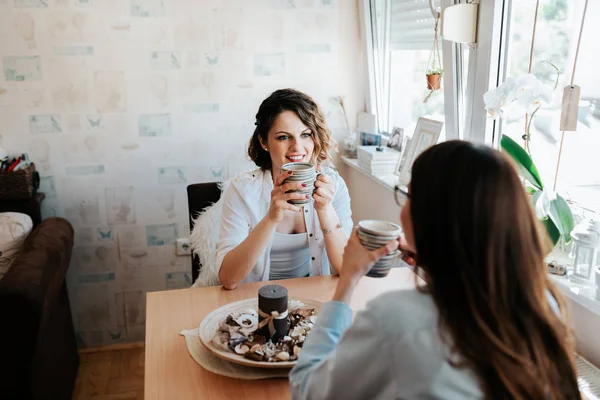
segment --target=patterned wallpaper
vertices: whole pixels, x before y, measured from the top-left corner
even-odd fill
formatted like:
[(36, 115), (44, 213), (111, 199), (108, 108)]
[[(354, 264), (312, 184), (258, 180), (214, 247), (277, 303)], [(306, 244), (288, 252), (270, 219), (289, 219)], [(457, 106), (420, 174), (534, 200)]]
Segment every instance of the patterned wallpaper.
[(340, 140), (344, 134), (343, 114), (331, 97), (345, 95), (348, 114), (353, 117), (364, 106), (363, 61), (356, 0), (0, 0), (0, 145), (13, 153), (28, 152), (41, 174), (41, 191), (47, 194), (43, 206), (43, 217), (58, 216), (67, 218), (76, 229), (75, 246), (68, 281), (73, 316), (80, 347), (144, 340), (146, 292), (182, 288), (191, 286), (190, 257), (176, 257), (174, 240), (189, 233), (186, 185), (195, 182), (222, 180), (252, 166), (245, 157), (245, 147), (254, 127), (254, 115), (261, 100), (278, 87), (294, 87), (313, 95), (325, 109), (330, 126)]

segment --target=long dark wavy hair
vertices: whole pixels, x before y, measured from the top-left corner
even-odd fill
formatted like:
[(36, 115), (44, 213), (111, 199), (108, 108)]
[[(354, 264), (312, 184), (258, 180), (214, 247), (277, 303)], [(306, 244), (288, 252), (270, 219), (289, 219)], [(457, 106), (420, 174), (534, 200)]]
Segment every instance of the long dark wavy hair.
[(256, 115), (255, 129), (248, 146), (248, 154), (251, 160), (259, 167), (264, 170), (271, 169), (271, 158), (269, 153), (262, 148), (260, 140), (267, 144), (269, 131), (278, 115), (285, 111), (292, 111), (297, 115), (306, 127), (310, 128), (313, 134), (314, 148), (311, 162), (316, 165), (329, 160), (329, 148), (332, 138), (323, 113), (317, 103), (309, 96), (294, 89), (281, 89), (272, 93), (262, 102)]
[[(529, 199), (510, 160), (499, 152), (488, 147), (461, 141), (448, 141), (432, 147), (417, 157), (412, 169), (410, 212), (414, 233), (417, 265), (423, 270), (426, 283), (421, 289), (431, 295), (439, 311), (441, 339), (448, 344), (460, 361), (452, 361), (453, 365), (473, 369), (487, 399), (580, 399), (574, 362), (574, 343), (567, 324), (563, 298), (548, 278), (544, 261), (549, 249), (547, 237), (536, 218)], [(553, 296), (560, 311), (552, 309)]]

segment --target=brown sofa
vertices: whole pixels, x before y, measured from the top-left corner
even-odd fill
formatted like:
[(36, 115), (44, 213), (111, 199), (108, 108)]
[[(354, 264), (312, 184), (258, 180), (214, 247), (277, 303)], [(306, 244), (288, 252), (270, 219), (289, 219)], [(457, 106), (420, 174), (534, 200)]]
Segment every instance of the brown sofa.
[(79, 363), (79, 360), (65, 280), (71, 256), (73, 244), (73, 229), (69, 222), (61, 218), (49, 218), (41, 223), (26, 240), (21, 252), (10, 269), (0, 281), (0, 399), (71, 399)]

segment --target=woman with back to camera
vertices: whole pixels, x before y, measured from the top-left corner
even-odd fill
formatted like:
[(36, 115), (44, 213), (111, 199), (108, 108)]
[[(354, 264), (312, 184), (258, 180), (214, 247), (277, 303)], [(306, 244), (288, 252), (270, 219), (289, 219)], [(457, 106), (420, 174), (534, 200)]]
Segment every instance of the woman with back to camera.
[(399, 215), (407, 244), (401, 247), (415, 253), (415, 262), (425, 282), (411, 290), (388, 292), (376, 298), (352, 321), (352, 312), (348, 306), (355, 285), (378, 259), (398, 246), (397, 241), (374, 251), (365, 250), (354, 231), (344, 252), (340, 277), (333, 301), (323, 305), (315, 325), (305, 343), (296, 366), (289, 375), (293, 399), (553, 399), (580, 399), (574, 362), (574, 345), (566, 321), (564, 301), (547, 275), (544, 260), (548, 250), (547, 239), (536, 218), (527, 195), (512, 164), (504, 155), (490, 148), (461, 141), (449, 141), (435, 146), (422, 153), (413, 164), (411, 186), (406, 190), (396, 187), (396, 200), (400, 204), (400, 195), (408, 198)]
[[(216, 253), (215, 272), (226, 289), (232, 289), (242, 282), (293, 278), (314, 275), (328, 275), (341, 269), (343, 251), (352, 228), (349, 193), (343, 180), (334, 170), (320, 165), (329, 160), (328, 152), (332, 139), (322, 111), (313, 99), (305, 94), (292, 89), (282, 89), (274, 92), (262, 102), (256, 115), (255, 130), (249, 144), (248, 153), (259, 169), (237, 175), (223, 194), (224, 200), (219, 237)], [(292, 175), (287, 172), (281, 172), (281, 166), (291, 162), (310, 162), (322, 173), (316, 179), (314, 194), (308, 195), (289, 191), (302, 189), (306, 183), (298, 182), (284, 183), (284, 179)], [(301, 206), (290, 204), (288, 200), (310, 200), (308, 204)]]

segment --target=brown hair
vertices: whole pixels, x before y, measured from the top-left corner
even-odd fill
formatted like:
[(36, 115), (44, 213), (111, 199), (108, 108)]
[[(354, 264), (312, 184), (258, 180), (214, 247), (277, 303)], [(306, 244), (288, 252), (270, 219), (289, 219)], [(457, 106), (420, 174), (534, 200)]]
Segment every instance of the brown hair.
[[(432, 147), (417, 157), (412, 170), (410, 213), (413, 226), (418, 265), (422, 268), (428, 284), (420, 289), (431, 295), (439, 311), (441, 336), (461, 361), (451, 363), (458, 367), (468, 367), (477, 374), (486, 399), (580, 399), (574, 363), (574, 345), (566, 321), (566, 311), (562, 297), (549, 280), (543, 260), (549, 249), (548, 240), (535, 216), (529, 199), (510, 160), (499, 152), (488, 147), (460, 141), (448, 141)], [(559, 310), (552, 308), (555, 299)]]
[(331, 134), (321, 109), (311, 97), (294, 89), (281, 89), (272, 93), (262, 102), (256, 115), (255, 129), (248, 146), (248, 155), (255, 164), (263, 170), (271, 169), (271, 158), (269, 153), (262, 148), (260, 139), (266, 144), (269, 131), (278, 115), (285, 111), (293, 111), (307, 127), (312, 131), (314, 143), (314, 149), (311, 162), (316, 165), (329, 159), (328, 152), (331, 140)]

